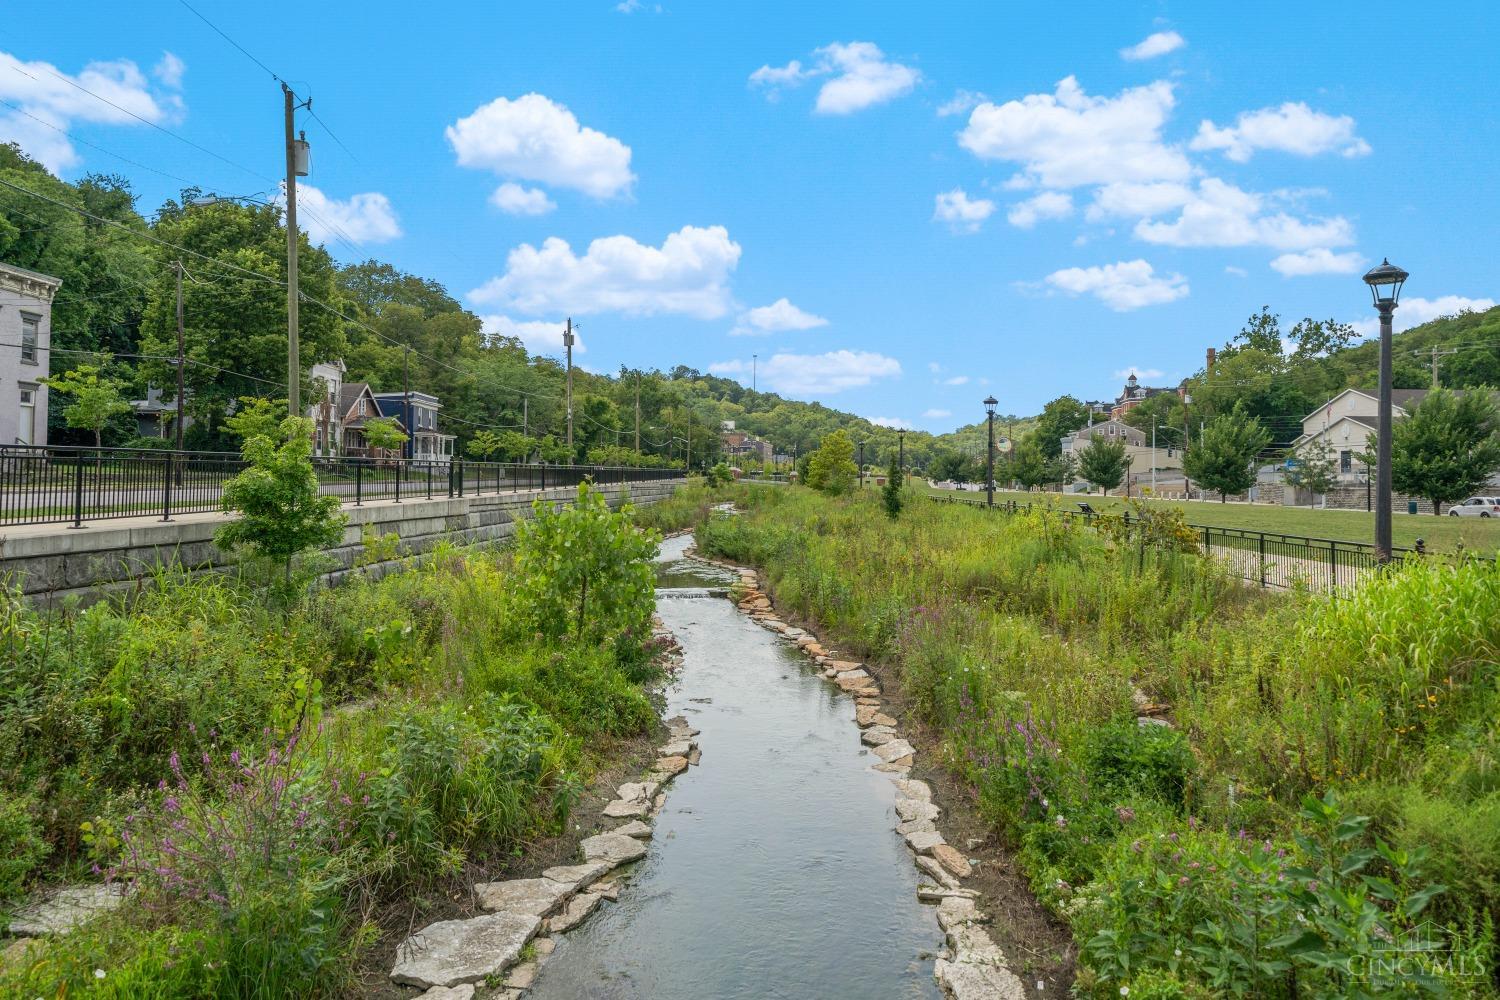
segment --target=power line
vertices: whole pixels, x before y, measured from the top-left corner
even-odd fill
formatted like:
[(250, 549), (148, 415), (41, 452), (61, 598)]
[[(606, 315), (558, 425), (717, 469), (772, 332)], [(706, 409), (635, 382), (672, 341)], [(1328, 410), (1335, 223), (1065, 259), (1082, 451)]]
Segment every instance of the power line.
[(282, 82), (282, 78), (272, 70), (264, 63), (185, 0), (178, 0), (181, 4), (226, 41), (269, 75), (277, 82)]

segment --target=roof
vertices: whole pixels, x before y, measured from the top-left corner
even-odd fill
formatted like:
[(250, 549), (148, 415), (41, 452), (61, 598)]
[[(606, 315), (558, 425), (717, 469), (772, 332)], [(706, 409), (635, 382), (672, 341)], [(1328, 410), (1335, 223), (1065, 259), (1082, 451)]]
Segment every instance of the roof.
[(10, 264), (0, 261), (0, 273), (25, 281), (38, 282), (48, 286), (54, 291), (62, 285), (63, 279)]

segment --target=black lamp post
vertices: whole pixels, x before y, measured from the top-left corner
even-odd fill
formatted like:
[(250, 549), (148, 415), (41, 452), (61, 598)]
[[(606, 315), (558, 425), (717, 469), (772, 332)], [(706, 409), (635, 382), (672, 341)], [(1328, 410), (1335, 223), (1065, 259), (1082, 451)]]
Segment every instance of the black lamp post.
[(860, 441), (858, 445), (858, 461), (859, 483), (860, 488), (863, 489), (864, 471), (864, 455), (865, 441)]
[(1381, 564), (1390, 561), (1392, 549), (1392, 487), (1391, 464), (1392, 430), (1392, 323), (1400, 291), (1409, 273), (1385, 260), (1381, 264), (1367, 272), (1363, 279), (1370, 288), (1373, 302), (1379, 313), (1380, 333), (1376, 487), (1375, 506), (1375, 546), (1377, 559)]
[(906, 432), (904, 429), (898, 429), (898, 468), (900, 472), (903, 486), (905, 481), (906, 475), (904, 460), (904, 436)]
[(999, 401), (992, 396), (988, 396), (983, 402), (986, 409), (988, 426), (988, 441), (986, 471), (986, 481), (987, 507), (993, 508), (994, 478), (994, 423), (995, 409)]

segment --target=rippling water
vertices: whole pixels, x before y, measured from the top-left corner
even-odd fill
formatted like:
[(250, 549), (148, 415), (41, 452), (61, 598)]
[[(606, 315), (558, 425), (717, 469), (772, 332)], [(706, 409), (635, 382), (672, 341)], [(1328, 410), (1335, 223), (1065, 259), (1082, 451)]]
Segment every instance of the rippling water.
[(928, 957), (942, 942), (932, 909), (916, 902), (917, 872), (894, 829), (894, 784), (870, 767), (879, 760), (860, 746), (850, 700), (819, 680), (808, 660), (736, 611), (719, 593), (734, 576), (681, 559), (686, 537), (664, 542), (660, 578), (658, 612), (684, 645), (684, 666), (668, 695), (668, 715), (683, 713), (701, 733), (702, 764), (678, 778), (657, 821), (650, 850), (615, 904), (606, 903), (585, 925), (562, 938), (530, 995), (535, 1000), (709, 1000), (736, 998), (821, 999), (939, 998)]

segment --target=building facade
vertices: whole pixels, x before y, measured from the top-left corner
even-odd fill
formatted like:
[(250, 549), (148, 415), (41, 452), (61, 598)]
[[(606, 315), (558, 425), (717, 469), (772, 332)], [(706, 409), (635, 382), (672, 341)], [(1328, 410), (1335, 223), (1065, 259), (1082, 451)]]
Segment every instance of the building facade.
[(436, 397), (427, 393), (412, 391), (378, 393), (374, 394), (381, 415), (396, 419), (407, 432), (408, 440), (403, 447), (403, 457), (419, 462), (446, 464), (453, 460), (455, 436), (438, 430), (438, 415), (442, 405)]
[[(1293, 454), (1301, 454), (1320, 445), (1326, 446), (1333, 459), (1338, 480), (1347, 484), (1362, 482), (1369, 473), (1359, 456), (1367, 452), (1378, 425), (1379, 406), (1377, 397), (1359, 389), (1347, 389), (1327, 401), (1324, 405), (1302, 419), (1302, 433), (1292, 445)], [(1392, 391), (1392, 420), (1399, 420), (1407, 415), (1408, 408), (1427, 396), (1430, 390), (1420, 389), (1397, 389)]]
[(305, 414), (314, 424), (314, 455), (330, 457), (342, 454), (343, 444), (343, 427), (339, 411), (340, 399), (348, 369), (340, 358), (332, 361), (315, 363), (309, 371), (309, 380), (312, 386), (311, 401)]
[(1084, 427), (1063, 437), (1061, 443), (1062, 455), (1075, 457), (1096, 438), (1111, 442), (1122, 441), (1125, 445), (1129, 471), (1134, 475), (1147, 474), (1153, 471), (1180, 471), (1182, 467), (1182, 454), (1180, 449), (1161, 444), (1153, 448), (1150, 434), (1116, 419), (1112, 419)]
[(1133, 371), (1128, 377), (1120, 395), (1116, 399), (1109, 412), (1111, 420), (1117, 420), (1130, 410), (1150, 397), (1163, 393), (1174, 393), (1179, 390), (1172, 388), (1150, 387), (1141, 384)]
[(62, 283), (60, 279), (0, 262), (0, 346), (0, 408), (0, 446), (25, 445), (43, 445), (47, 444), (48, 392), (42, 381), (50, 372), (51, 304)]

